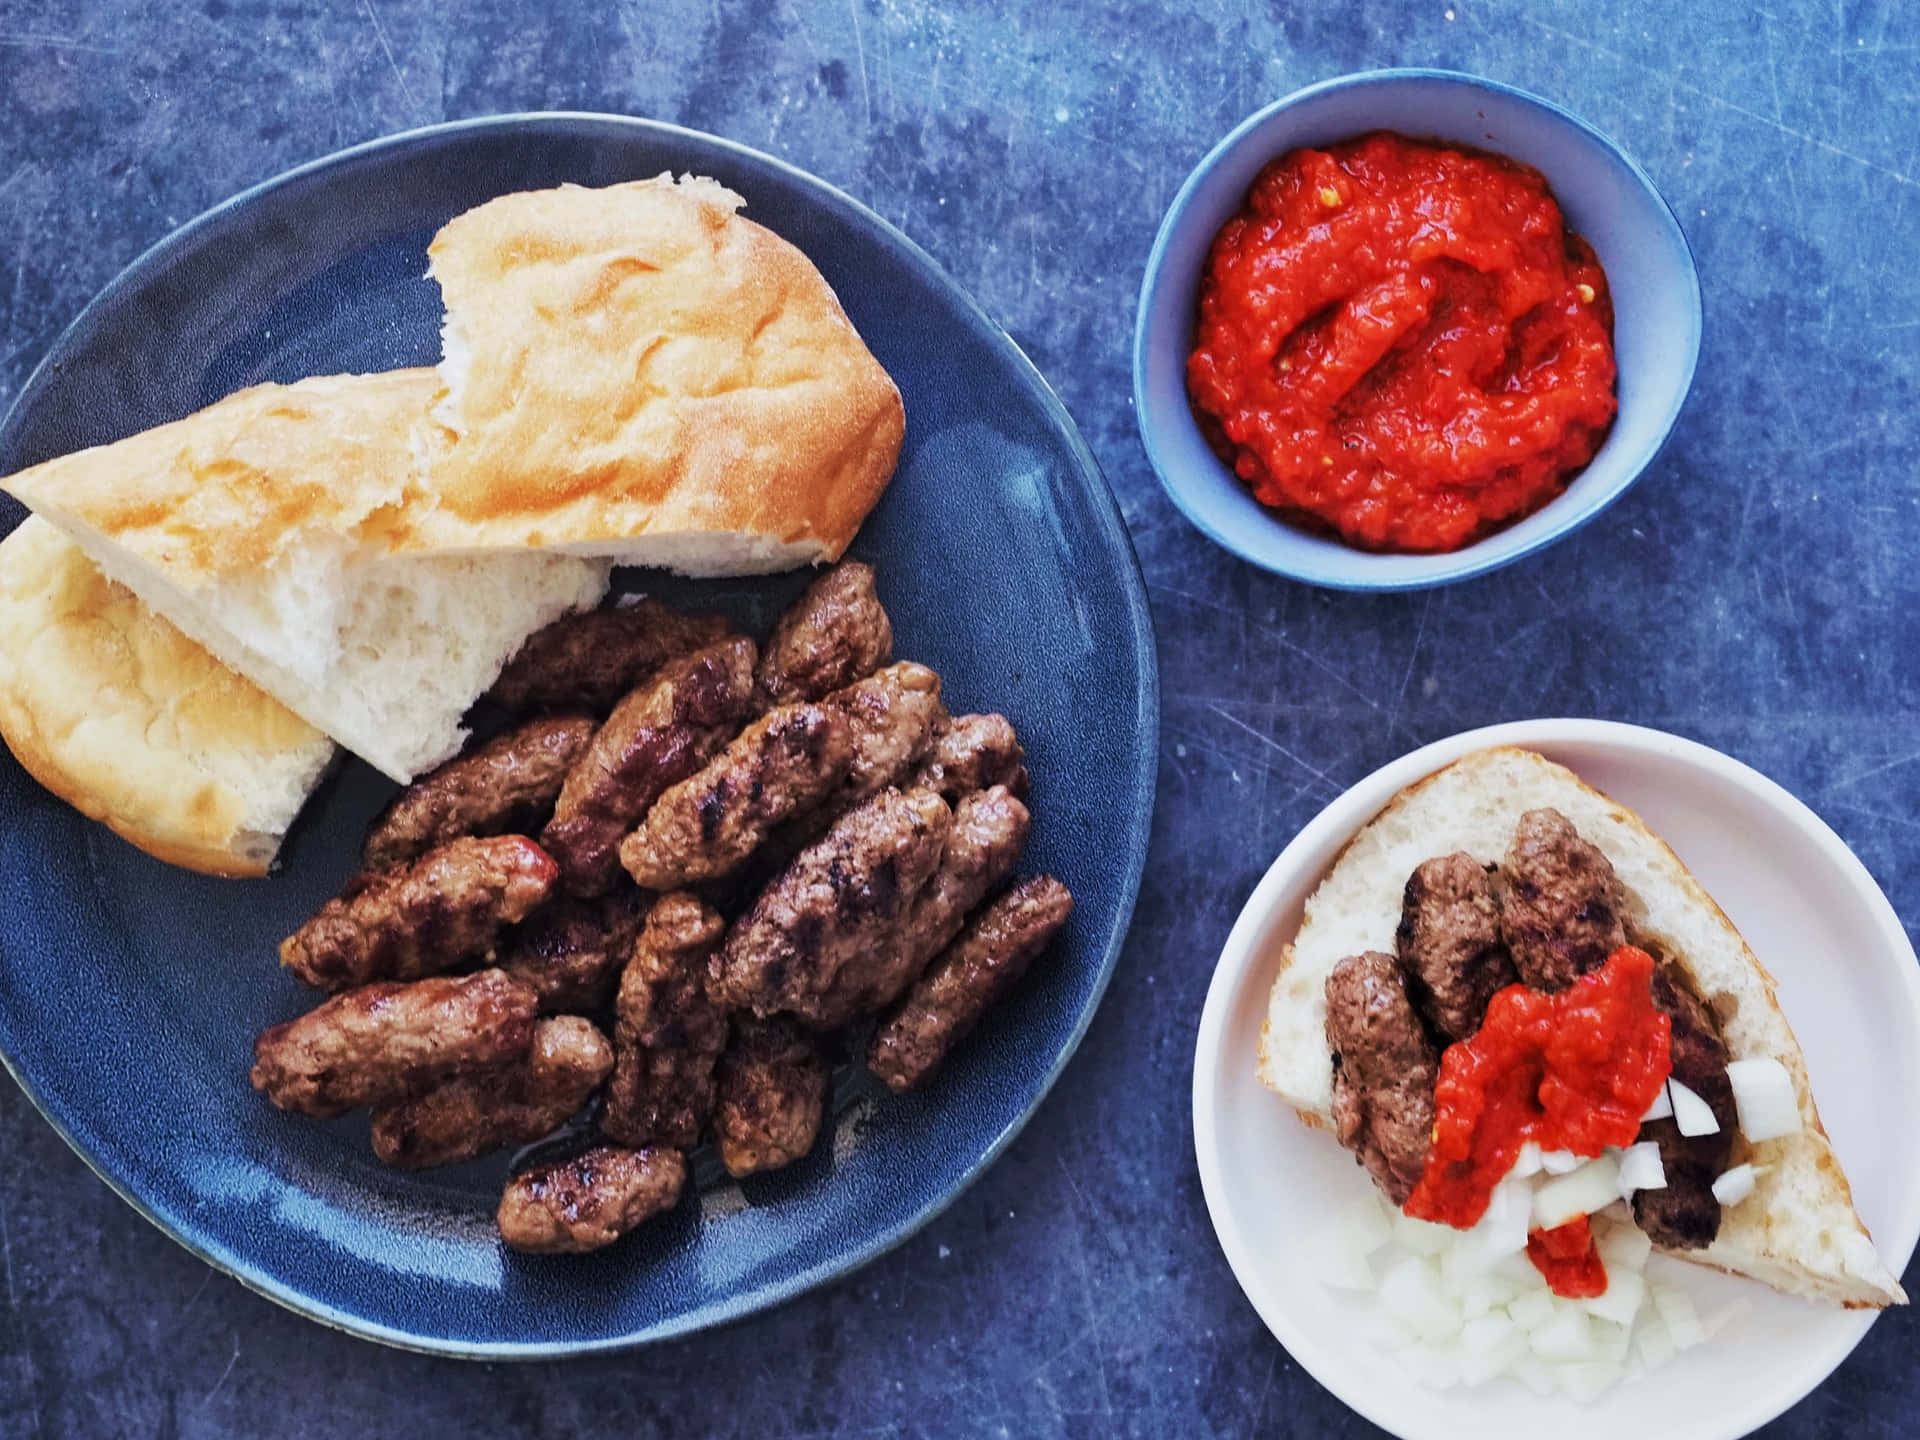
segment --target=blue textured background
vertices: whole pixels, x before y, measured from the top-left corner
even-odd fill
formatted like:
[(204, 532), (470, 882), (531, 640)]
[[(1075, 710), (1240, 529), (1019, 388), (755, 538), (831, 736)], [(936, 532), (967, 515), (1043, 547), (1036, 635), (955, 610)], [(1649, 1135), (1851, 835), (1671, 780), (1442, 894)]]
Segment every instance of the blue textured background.
[[(1419, 742), (1484, 722), (1561, 712), (1634, 720), (1702, 738), (1783, 781), (1837, 827), (1912, 923), (1920, 913), (1920, 471), (1920, 272), (1920, 12), (1893, 4), (1644, 6), (1600, 0), (1205, 6), (711, 0), (504, 4), (0, 0), (0, 404), (90, 295), (153, 239), (244, 186), (342, 145), (442, 118), (545, 106), (664, 117), (768, 149), (849, 189), (918, 239), (1011, 330), (1065, 397), (1117, 490), (1152, 587), (1167, 702), (1156, 840), (1132, 940), (1082, 1053), (1008, 1157), (919, 1238), (850, 1281), (757, 1321), (629, 1358), (491, 1369), (387, 1353), (295, 1319), (200, 1265), (110, 1196), (10, 1086), (0, 1098), (0, 1435), (280, 1436), (697, 1433), (752, 1435), (1371, 1435), (1289, 1361), (1239, 1295), (1208, 1229), (1192, 1164), (1187, 1102), (1192, 1036), (1213, 957), (1253, 879), (1298, 826), (1349, 782)], [(1133, 432), (1125, 358), (1138, 274), (1161, 210), (1193, 161), (1243, 114), (1301, 83), (1390, 63), (1451, 65), (1514, 82), (1567, 104), (1618, 138), (1661, 184), (1695, 244), (1708, 330), (1693, 398), (1660, 467), (1593, 526), (1547, 555), (1454, 590), (1376, 600), (1310, 591), (1231, 562), (1179, 519), (1152, 480)], [(1920, 1428), (1920, 1321), (1901, 1311), (1769, 1436), (1897, 1436)]]

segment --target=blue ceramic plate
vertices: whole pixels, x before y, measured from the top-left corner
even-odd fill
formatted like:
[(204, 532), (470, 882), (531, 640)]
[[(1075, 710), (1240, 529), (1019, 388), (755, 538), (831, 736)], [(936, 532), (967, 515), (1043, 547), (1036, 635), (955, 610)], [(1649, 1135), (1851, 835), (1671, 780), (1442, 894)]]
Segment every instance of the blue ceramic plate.
[[(493, 195), (566, 182), (604, 184), (671, 170), (711, 174), (747, 197), (747, 214), (793, 241), (818, 264), (905, 397), (908, 425), (900, 472), (854, 548), (877, 566), (902, 653), (939, 669), (954, 707), (1004, 710), (1029, 747), (1037, 826), (1025, 864), (1063, 877), (1080, 902), (1063, 940), (924, 1093), (896, 1100), (849, 1076), (840, 1084), (831, 1132), (801, 1165), (739, 1186), (704, 1172), (697, 1197), (601, 1256), (528, 1260), (503, 1251), (492, 1226), (505, 1160), (409, 1177), (384, 1169), (369, 1154), (364, 1117), (323, 1124), (273, 1111), (247, 1084), (253, 1036), (313, 1002), (277, 969), (274, 946), (347, 878), (360, 831), (391, 787), (354, 763), (315, 801), (273, 880), (225, 883), (159, 865), (53, 799), (0, 753), (0, 1051), (25, 1091), (103, 1178), (173, 1238), (262, 1293), (311, 1317), (396, 1346), (487, 1358), (548, 1356), (636, 1345), (744, 1316), (841, 1276), (897, 1244), (946, 1206), (1013, 1138), (1067, 1062), (1106, 985), (1127, 926), (1145, 856), (1155, 771), (1158, 684), (1144, 586), (1114, 501), (1066, 411), (1007, 336), (907, 238), (843, 194), (765, 155), (666, 125), (608, 116), (542, 115), (460, 123), (397, 136), (295, 170), (203, 216), (144, 255), (87, 308), (39, 368), (0, 432), (0, 473), (163, 422), (257, 381), (431, 363), (438, 358), (438, 289), (425, 278), (425, 245), (442, 222)], [(764, 582), (656, 587), (764, 625), (801, 582), (781, 576)]]

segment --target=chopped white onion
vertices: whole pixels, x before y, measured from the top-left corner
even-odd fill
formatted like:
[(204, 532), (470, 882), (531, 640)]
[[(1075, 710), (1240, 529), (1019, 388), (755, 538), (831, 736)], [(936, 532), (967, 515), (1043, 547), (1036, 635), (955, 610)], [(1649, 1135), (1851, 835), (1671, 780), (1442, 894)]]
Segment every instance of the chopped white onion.
[(1727, 1065), (1727, 1074), (1733, 1093), (1740, 1129), (1750, 1141), (1758, 1142), (1794, 1133), (1803, 1127), (1792, 1078), (1777, 1059), (1762, 1058), (1736, 1061)]
[(1621, 1269), (1638, 1272), (1645, 1268), (1652, 1246), (1651, 1240), (1635, 1226), (1630, 1224), (1614, 1224), (1596, 1238), (1596, 1246), (1610, 1275)]
[(1716, 1178), (1711, 1187), (1714, 1198), (1724, 1207), (1737, 1206), (1754, 1192), (1756, 1181), (1755, 1167), (1750, 1164), (1741, 1164), (1730, 1169)]
[(1551, 1175), (1564, 1175), (1577, 1169), (1583, 1164), (1583, 1158), (1568, 1150), (1541, 1151), (1539, 1167)]
[(1582, 1404), (1592, 1403), (1625, 1376), (1624, 1366), (1608, 1360), (1567, 1365), (1562, 1368), (1560, 1378), (1562, 1386), (1573, 1399)]
[(1685, 1290), (1674, 1286), (1657, 1284), (1650, 1288), (1655, 1306), (1666, 1328), (1669, 1338), (1676, 1349), (1685, 1350), (1703, 1342), (1707, 1337), (1691, 1299)]
[(1444, 1293), (1436, 1268), (1419, 1256), (1409, 1256), (1391, 1267), (1381, 1281), (1380, 1294), (1388, 1313), (1414, 1334), (1425, 1340), (1451, 1339), (1461, 1329), (1462, 1317), (1459, 1305)]
[(1459, 1232), (1448, 1226), (1431, 1223), (1399, 1213), (1393, 1222), (1394, 1238), (1403, 1248), (1416, 1255), (1438, 1257), (1452, 1245)]
[(1664, 1083), (1650, 1107), (1642, 1118), (1642, 1124), (1672, 1116), (1673, 1112), (1672, 1100)]
[(1584, 1312), (1574, 1307), (1558, 1308), (1548, 1321), (1530, 1333), (1530, 1344), (1534, 1353), (1544, 1360), (1563, 1362), (1583, 1361), (1589, 1358), (1592, 1350), (1591, 1324)]
[(1550, 1290), (1544, 1288), (1517, 1296), (1507, 1307), (1507, 1314), (1521, 1329), (1530, 1332), (1538, 1329), (1552, 1319), (1557, 1309), (1555, 1298)]
[(1619, 1154), (1620, 1197), (1627, 1200), (1635, 1191), (1665, 1188), (1667, 1182), (1657, 1142), (1645, 1141), (1629, 1145)]
[(1524, 1179), (1536, 1174), (1540, 1171), (1542, 1163), (1542, 1152), (1537, 1142), (1529, 1140), (1524, 1142), (1509, 1173), (1509, 1178)]
[(1677, 1080), (1670, 1080), (1668, 1086), (1672, 1102), (1676, 1125), (1681, 1135), (1689, 1138), (1715, 1134), (1721, 1129), (1709, 1105), (1695, 1092)]
[(1655, 1316), (1643, 1319), (1635, 1331), (1634, 1344), (1637, 1358), (1649, 1370), (1660, 1368), (1673, 1358), (1677, 1352), (1664, 1324)]
[[(1588, 1314), (1621, 1327), (1631, 1327), (1645, 1297), (1646, 1284), (1642, 1276), (1630, 1270), (1609, 1267), (1607, 1290), (1600, 1295), (1580, 1301)], [(1622, 1331), (1622, 1344), (1626, 1332)]]
[(1535, 1229), (1550, 1230), (1598, 1210), (1618, 1198), (1620, 1189), (1619, 1165), (1611, 1156), (1603, 1154), (1572, 1172), (1547, 1181), (1533, 1193), (1533, 1224)]

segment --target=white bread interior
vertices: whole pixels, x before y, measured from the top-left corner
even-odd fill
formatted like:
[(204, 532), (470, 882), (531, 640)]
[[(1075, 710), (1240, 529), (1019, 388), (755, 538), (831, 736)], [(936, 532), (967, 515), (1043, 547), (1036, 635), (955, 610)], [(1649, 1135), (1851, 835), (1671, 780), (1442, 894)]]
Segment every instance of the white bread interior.
[(1767, 1168), (1753, 1197), (1723, 1210), (1719, 1236), (1710, 1248), (1673, 1254), (1764, 1282), (1784, 1292), (1861, 1308), (1906, 1302), (1904, 1291), (1873, 1248), (1815, 1108), (1801, 1051), (1775, 995), (1774, 983), (1736, 929), (1673, 853), (1635, 814), (1580, 781), (1571, 771), (1530, 751), (1503, 747), (1473, 753), (1405, 789), (1350, 842), (1306, 904), (1300, 931), (1282, 958), (1259, 1047), (1258, 1076), (1312, 1124), (1331, 1128), (1331, 1057), (1325, 1035), (1325, 979), (1339, 959), (1367, 949), (1392, 952), (1407, 875), (1427, 858), (1463, 849), (1486, 863), (1502, 859), (1521, 813), (1547, 805), (1561, 811), (1612, 863), (1632, 902), (1631, 927), (1649, 948), (1683, 966), (1720, 1018), (1732, 1059), (1775, 1057), (1792, 1075), (1804, 1124), (1797, 1134), (1748, 1146), (1742, 1137), (1736, 1156)]
[(25, 769), (47, 788), (140, 848), (170, 863), (229, 877), (258, 876), (269, 870), (285, 833), (336, 753), (330, 739), (214, 658), (101, 572), (81, 550), (45, 520), (31, 516), (0, 543), (0, 735)]
[(857, 334), (823, 276), (794, 245), (735, 213), (743, 198), (710, 179), (662, 177), (595, 189), (574, 186), (505, 195), (454, 218), (436, 237), (428, 254), (446, 306), (441, 370), (446, 392), (434, 413), (455, 439), (434, 473), (437, 505), (415, 516), (405, 546), (441, 553), (534, 546), (705, 576), (766, 573), (839, 558), (892, 476), (905, 430), (900, 393)]
[(254, 386), (180, 421), (39, 465), (0, 484), (70, 536), (105, 572), (221, 660), (380, 771), (403, 782), (456, 753), (466, 733), (461, 718), (527, 636), (569, 610), (597, 604), (608, 583), (606, 563), (534, 551), (468, 556), (395, 553), (396, 535), (409, 515), (430, 504), (430, 467), (445, 438), (428, 416), (440, 384), (431, 370)]

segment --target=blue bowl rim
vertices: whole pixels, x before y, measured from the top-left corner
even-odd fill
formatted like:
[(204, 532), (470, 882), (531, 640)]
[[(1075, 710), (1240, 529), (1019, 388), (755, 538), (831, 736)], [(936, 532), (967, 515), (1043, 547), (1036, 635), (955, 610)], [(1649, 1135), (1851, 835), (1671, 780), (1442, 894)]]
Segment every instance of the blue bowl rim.
[[(1397, 67), (1355, 72), (1310, 84), (1267, 104), (1243, 119), (1193, 167), (1167, 208), (1150, 249), (1139, 292), (1131, 359), (1136, 426), (1147, 458), (1164, 491), (1189, 522), (1220, 547), (1271, 573), (1330, 589), (1363, 592), (1390, 592), (1426, 589), (1474, 578), (1517, 562), (1578, 531), (1612, 505), (1652, 467), (1667, 446), (1692, 387), (1704, 334), (1704, 310), (1696, 258), (1676, 212), (1644, 169), (1611, 137), (1566, 107), (1520, 87), (1458, 71), (1424, 67)], [(1172, 241), (1197, 190), (1214, 168), (1274, 115), (1325, 93), (1404, 80), (1430, 81), (1510, 96), (1585, 134), (1630, 173), (1652, 200), (1677, 243), (1688, 294), (1685, 367), (1654, 441), (1636, 469), (1531, 542), (1505, 553), (1479, 554), (1501, 531), (1459, 551), (1431, 557), (1431, 572), (1395, 578), (1331, 575), (1311, 564), (1288, 569), (1247, 552), (1238, 539), (1209, 525), (1189, 502), (1164, 465), (1147, 414), (1147, 353), (1149, 308)], [(1363, 565), (1368, 552), (1349, 550)]]
[(433, 123), (383, 135), (309, 159), (254, 183), (170, 230), (140, 253), (93, 295), (50, 345), (0, 419), (0, 442), (10, 437), (40, 392), (55, 380), (65, 350), (95, 329), (118, 295), (201, 234), (278, 189), (385, 152), (500, 128), (603, 126), (710, 145), (773, 171), (842, 208), (882, 243), (897, 248), (950, 293), (958, 308), (992, 344), (1004, 343), (1021, 383), (1056, 424), (1088, 478), (1092, 515), (1130, 564), (1122, 567), (1129, 626), (1143, 667), (1135, 711), (1145, 764), (1134, 780), (1136, 824), (1130, 827), (1122, 861), (1128, 873), (1087, 999), (1031, 1097), (952, 1187), (861, 1248), (823, 1260), (783, 1282), (710, 1302), (643, 1332), (583, 1342), (472, 1342), (420, 1336), (339, 1310), (269, 1276), (249, 1258), (212, 1242), (183, 1215), (163, 1214), (91, 1152), (2, 1048), (0, 1064), (46, 1123), (110, 1190), (167, 1238), (255, 1294), (305, 1319), (386, 1348), (439, 1358), (483, 1362), (528, 1362), (630, 1352), (746, 1320), (845, 1279), (905, 1244), (956, 1203), (1002, 1156), (1032, 1120), (1078, 1051), (1107, 993), (1130, 931), (1150, 845), (1157, 784), (1161, 689), (1155, 632), (1138, 553), (1110, 482), (1065, 403), (1012, 335), (923, 247), (868, 205), (827, 180), (768, 152), (719, 135), (647, 117), (594, 110), (511, 111)]

